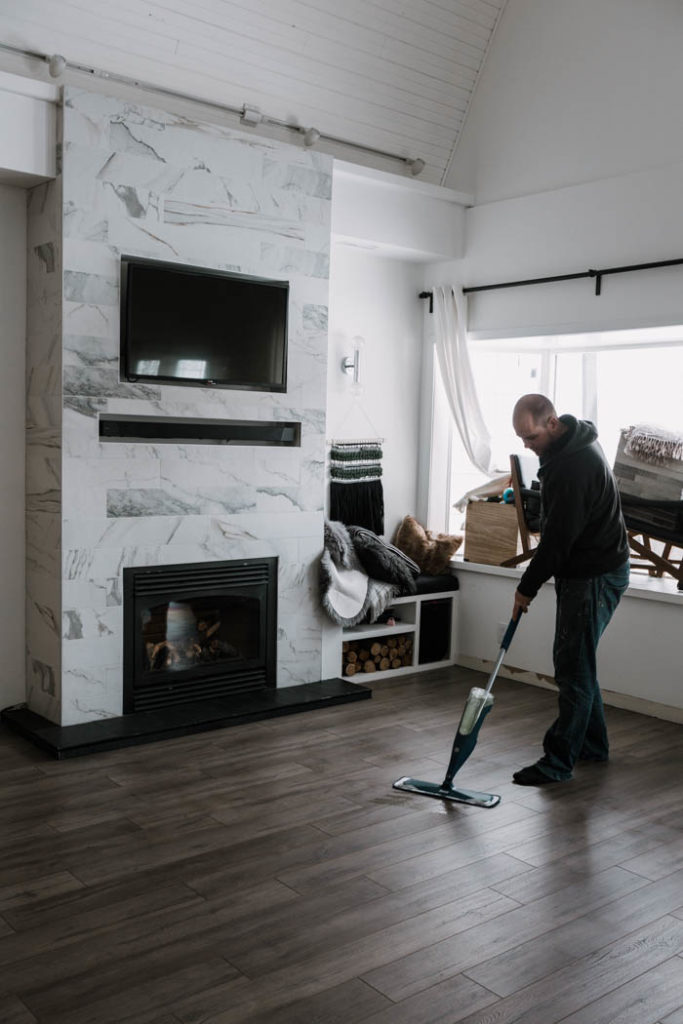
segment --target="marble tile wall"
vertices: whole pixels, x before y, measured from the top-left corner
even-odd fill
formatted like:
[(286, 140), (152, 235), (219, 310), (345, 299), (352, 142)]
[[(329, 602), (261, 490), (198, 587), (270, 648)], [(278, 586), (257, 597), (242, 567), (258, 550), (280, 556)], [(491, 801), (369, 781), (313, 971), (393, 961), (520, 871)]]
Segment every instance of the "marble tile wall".
[[(61, 345), (48, 371), (62, 377), (61, 431), (55, 435), (61, 456), (61, 480), (55, 486), (55, 509), (46, 509), (61, 520), (61, 623), (61, 686), (57, 719), (64, 725), (122, 713), (122, 573), (123, 567), (270, 555), (279, 556), (278, 687), (320, 679), (322, 630), (316, 587), (317, 561), (322, 545), (324, 485), (328, 283), (332, 160), (298, 147), (81, 90), (66, 89), (64, 108)], [(124, 253), (290, 281), (288, 388), (285, 394), (134, 384), (119, 381), (119, 258)], [(279, 448), (98, 442), (98, 414), (103, 413), (261, 420), (296, 420), (302, 423), (301, 448)]]
[(27, 702), (31, 709), (53, 721), (59, 721), (61, 709), (61, 514), (62, 494), (61, 299), (62, 259), (61, 236), (61, 181), (60, 177), (27, 191), (27, 284), (26, 419), (26, 684)]

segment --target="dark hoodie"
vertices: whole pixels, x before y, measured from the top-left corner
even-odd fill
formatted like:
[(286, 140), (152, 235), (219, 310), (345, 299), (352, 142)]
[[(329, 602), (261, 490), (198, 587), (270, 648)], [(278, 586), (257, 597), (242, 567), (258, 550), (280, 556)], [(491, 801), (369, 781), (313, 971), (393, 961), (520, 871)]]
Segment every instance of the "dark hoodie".
[(543, 583), (550, 578), (588, 578), (615, 570), (627, 561), (629, 550), (618, 490), (611, 469), (597, 440), (597, 430), (591, 422), (579, 420), (569, 415), (562, 415), (559, 420), (569, 429), (541, 456), (538, 474), (541, 488), (541, 540), (519, 584), (519, 592), (532, 599)]

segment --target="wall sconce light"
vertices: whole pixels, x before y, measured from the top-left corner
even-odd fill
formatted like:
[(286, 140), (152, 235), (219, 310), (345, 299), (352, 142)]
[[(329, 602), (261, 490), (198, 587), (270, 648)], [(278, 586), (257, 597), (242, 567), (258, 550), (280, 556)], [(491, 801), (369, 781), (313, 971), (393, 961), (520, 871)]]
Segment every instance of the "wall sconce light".
[(352, 339), (353, 355), (342, 358), (341, 367), (344, 373), (352, 375), (352, 389), (357, 392), (361, 390), (361, 364), (364, 347), (364, 340), (361, 336), (356, 336)]

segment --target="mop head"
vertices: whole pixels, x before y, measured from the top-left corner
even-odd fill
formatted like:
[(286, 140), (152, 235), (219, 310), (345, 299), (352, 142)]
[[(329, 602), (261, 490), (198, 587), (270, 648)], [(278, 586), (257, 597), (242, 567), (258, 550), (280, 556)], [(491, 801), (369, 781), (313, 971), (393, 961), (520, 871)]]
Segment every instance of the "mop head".
[(499, 795), (461, 788), (445, 787), (444, 785), (408, 777), (402, 777), (393, 784), (393, 788), (399, 790), (451, 801), (487, 808), (494, 807), (502, 800)]

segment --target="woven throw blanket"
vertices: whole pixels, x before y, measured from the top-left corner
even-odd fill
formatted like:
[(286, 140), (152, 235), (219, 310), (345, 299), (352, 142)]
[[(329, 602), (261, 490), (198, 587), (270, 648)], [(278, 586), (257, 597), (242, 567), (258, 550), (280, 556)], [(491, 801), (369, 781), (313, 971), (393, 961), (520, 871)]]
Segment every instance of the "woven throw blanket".
[(629, 428), (626, 435), (625, 453), (654, 464), (660, 464), (668, 460), (683, 461), (683, 435), (678, 434), (645, 424), (639, 424)]

